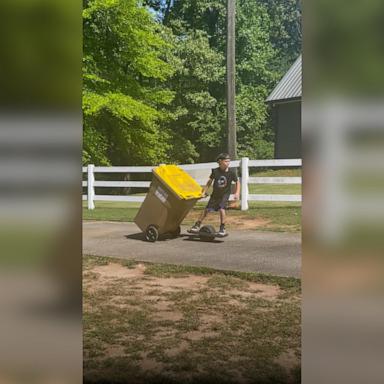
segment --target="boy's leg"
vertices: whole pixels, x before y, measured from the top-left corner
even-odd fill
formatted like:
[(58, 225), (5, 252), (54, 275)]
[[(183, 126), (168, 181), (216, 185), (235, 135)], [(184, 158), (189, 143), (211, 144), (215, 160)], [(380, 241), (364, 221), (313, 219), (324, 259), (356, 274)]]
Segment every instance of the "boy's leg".
[(226, 214), (225, 209), (221, 208), (220, 209), (220, 228), (218, 234), (222, 236), (225, 236), (226, 234), (225, 228)]
[(220, 209), (220, 225), (225, 225), (226, 215), (225, 209), (221, 208)]
[(200, 228), (201, 225), (203, 220), (204, 220), (208, 213), (208, 209), (206, 207), (196, 222), (191, 228), (189, 231), (190, 232), (195, 233), (199, 232)]
[(201, 224), (203, 220), (204, 220), (208, 213), (208, 209), (206, 207), (201, 214), (198, 220), (199, 223)]

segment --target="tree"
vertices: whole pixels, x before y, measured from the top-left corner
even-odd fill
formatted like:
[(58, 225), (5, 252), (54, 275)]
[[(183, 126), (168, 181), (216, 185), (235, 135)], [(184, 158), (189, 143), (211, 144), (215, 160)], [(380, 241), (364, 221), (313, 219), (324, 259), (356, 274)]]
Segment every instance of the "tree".
[(97, 164), (154, 164), (168, 160), (171, 133), (164, 129), (160, 130), (160, 124), (173, 118), (166, 106), (172, 101), (174, 93), (163, 84), (173, 73), (173, 67), (166, 59), (172, 47), (165, 29), (155, 21), (149, 11), (135, 0), (90, 0), (85, 2), (83, 14), (84, 24), (83, 108), (84, 120), (84, 162), (93, 162)]
[[(146, 0), (142, 3), (138, 0), (86, 0), (84, 11), (84, 93), (83, 100), (84, 122), (84, 161), (99, 164), (154, 164), (162, 162), (181, 162), (210, 161), (217, 153), (227, 149), (225, 97), (226, 5), (226, 0)], [(273, 157), (273, 133), (265, 99), (300, 51), (300, 0), (237, 0), (236, 19), (236, 89), (238, 154), (259, 158)]]
[[(180, 59), (180, 64), (173, 77), (168, 80), (168, 85), (176, 92), (172, 105), (175, 109), (184, 110), (175, 121), (169, 122), (170, 129), (175, 135), (176, 144), (172, 149), (172, 156), (179, 161), (184, 162), (209, 159), (211, 151), (215, 151), (222, 145), (222, 128), (225, 121), (225, 109), (224, 100), (216, 95), (222, 94), (221, 90), (224, 86), (224, 77), (225, 69), (222, 56), (210, 47), (207, 34), (199, 30), (181, 33), (177, 35), (174, 54)], [(182, 146), (180, 142), (185, 142)]]
[(273, 158), (273, 131), (271, 126), (268, 122), (268, 112), (265, 100), (278, 78), (278, 73), (271, 64), (276, 60), (277, 52), (270, 40), (270, 33), (271, 19), (265, 5), (249, 0), (241, 0), (237, 9), (236, 51), (237, 55), (237, 98), (238, 120), (238, 148), (240, 156), (248, 156), (254, 158)]
[(276, 70), (282, 74), (286, 72), (299, 55), (301, 52), (302, 30), (301, 25), (301, 0), (257, 0), (262, 4), (263, 4), (270, 17), (271, 24), (269, 30), (269, 37), (273, 47), (277, 50), (276, 61), (274, 64)]
[[(185, 106), (187, 112), (170, 125), (179, 127), (180, 131), (200, 153), (199, 160), (211, 160), (214, 154), (227, 148), (227, 134), (225, 126), (225, 60), (226, 38), (226, 0), (199, 0), (189, 1), (151, 0), (151, 4), (157, 9), (159, 19), (170, 28), (177, 38), (175, 54), (182, 62), (183, 68), (167, 81), (169, 85), (176, 93), (173, 105)], [(238, 140), (238, 151), (240, 156), (246, 155), (260, 158), (273, 157), (273, 131), (268, 119), (268, 109), (265, 99), (285, 70), (286, 62), (292, 62), (293, 55), (291, 51), (284, 53), (284, 47), (277, 46), (279, 31), (273, 19), (273, 9), (268, 1), (238, 0), (236, 11), (236, 87)], [(287, 8), (279, 9), (282, 20)], [(295, 47), (301, 45), (295, 40)]]
[[(171, 7), (169, 1), (152, 1), (157, 7), (162, 23), (171, 29), (176, 39), (174, 54), (180, 59), (182, 65), (168, 81), (169, 86), (177, 93), (172, 105), (185, 108), (186, 112), (175, 121), (171, 123), (172, 129), (178, 128), (184, 138), (188, 139), (195, 153), (194, 160), (203, 161), (212, 159), (213, 154), (226, 149), (227, 142), (225, 128), (225, 60), (223, 47), (225, 43), (225, 4), (221, 1), (172, 1)], [(223, 37), (219, 31), (223, 31)]]

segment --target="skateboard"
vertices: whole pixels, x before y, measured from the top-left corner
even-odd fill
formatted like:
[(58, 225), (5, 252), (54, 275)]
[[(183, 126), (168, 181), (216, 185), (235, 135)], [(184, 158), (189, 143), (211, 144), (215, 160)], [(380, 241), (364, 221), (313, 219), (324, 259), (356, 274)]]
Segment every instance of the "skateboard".
[(195, 237), (197, 237), (201, 239), (199, 240), (206, 241), (212, 241), (216, 238), (223, 238), (228, 236), (228, 234), (222, 235), (219, 234), (212, 225), (206, 225), (202, 227), (201, 227), (199, 232), (191, 232), (190, 230), (186, 231), (191, 234)]

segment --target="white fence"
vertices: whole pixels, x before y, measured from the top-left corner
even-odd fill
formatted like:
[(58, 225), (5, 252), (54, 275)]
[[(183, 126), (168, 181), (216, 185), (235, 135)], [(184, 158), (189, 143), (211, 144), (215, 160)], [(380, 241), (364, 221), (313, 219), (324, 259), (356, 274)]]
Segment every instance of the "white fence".
[[(251, 160), (247, 158), (241, 158), (243, 159), (231, 162), (231, 167), (241, 168), (241, 210), (248, 210), (248, 201), (278, 201), (301, 202), (301, 195), (261, 194), (249, 194), (249, 184), (301, 184), (301, 177), (249, 177), (249, 167), (263, 168), (270, 167), (300, 167), (302, 163), (300, 159)], [(103, 181), (95, 179), (95, 173), (122, 173), (126, 174), (137, 173), (151, 173), (154, 167), (150, 166), (127, 166), (105, 167), (96, 167), (91, 164), (83, 168), (83, 173), (87, 173), (87, 181), (83, 181), (83, 187), (87, 187), (87, 195), (83, 195), (83, 200), (88, 200), (88, 209), (95, 209), (94, 201), (113, 201), (142, 202), (146, 196), (116, 195), (95, 195), (95, 187), (119, 187), (148, 188), (150, 185), (150, 181)], [(178, 165), (183, 169), (192, 175), (201, 171), (206, 171), (207, 176), (203, 178), (197, 177), (197, 182), (201, 185), (205, 185), (211, 169), (217, 167), (217, 163), (203, 163), (183, 165)], [(207, 198), (201, 200), (209, 200)]]

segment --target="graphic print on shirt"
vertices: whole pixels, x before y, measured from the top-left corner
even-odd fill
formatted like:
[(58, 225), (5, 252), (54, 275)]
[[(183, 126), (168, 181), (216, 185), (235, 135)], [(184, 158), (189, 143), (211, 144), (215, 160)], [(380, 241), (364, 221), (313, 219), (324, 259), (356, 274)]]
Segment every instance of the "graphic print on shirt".
[(220, 176), (220, 177), (217, 182), (219, 188), (225, 188), (227, 185), (227, 178), (224, 176)]

